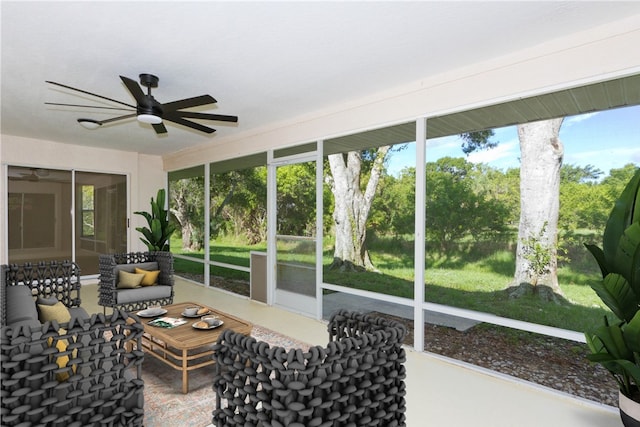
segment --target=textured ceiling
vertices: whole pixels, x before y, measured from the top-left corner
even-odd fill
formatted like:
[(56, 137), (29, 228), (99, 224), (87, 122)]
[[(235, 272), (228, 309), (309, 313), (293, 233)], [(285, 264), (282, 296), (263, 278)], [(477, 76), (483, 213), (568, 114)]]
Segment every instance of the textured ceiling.
[[(166, 154), (240, 132), (244, 132), (305, 115), (453, 69), (534, 46), (559, 37), (639, 13), (640, 2), (182, 2), (23, 2), (1, 1), (1, 131), (5, 134), (153, 154)], [(88, 96), (46, 84), (48, 79), (129, 103), (133, 101), (118, 76), (123, 75), (136, 80), (139, 73), (153, 73), (161, 79), (153, 94), (161, 103), (208, 93), (218, 100), (216, 107), (199, 111), (240, 116), (238, 124), (210, 123), (218, 131), (211, 136), (168, 123), (168, 135), (158, 137), (149, 125), (142, 125), (132, 119), (107, 125), (92, 132), (77, 125), (77, 117), (106, 119), (116, 114), (84, 108), (46, 106), (45, 102), (105, 105)]]

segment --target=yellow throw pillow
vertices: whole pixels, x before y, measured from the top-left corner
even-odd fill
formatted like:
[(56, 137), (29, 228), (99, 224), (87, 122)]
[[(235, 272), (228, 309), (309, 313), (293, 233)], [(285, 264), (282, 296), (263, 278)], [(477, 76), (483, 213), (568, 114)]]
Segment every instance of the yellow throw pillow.
[[(63, 356), (53, 356), (59, 368), (65, 368), (69, 364), (70, 358), (67, 354)], [(67, 351), (68, 343), (66, 339), (60, 339), (56, 341), (55, 347), (59, 352), (63, 352)], [(58, 382), (62, 382), (66, 381), (70, 378), (70, 374), (68, 372), (56, 373), (56, 379)], [(53, 342), (53, 337), (48, 337), (48, 346), (51, 347)], [(66, 330), (60, 328), (59, 333), (61, 334), (65, 334)], [(72, 370), (75, 374), (76, 370), (76, 365), (72, 366)], [(73, 353), (74, 359), (76, 356), (77, 350), (74, 350)]]
[(40, 322), (43, 323), (55, 320), (59, 323), (65, 323), (71, 321), (71, 316), (67, 307), (61, 302), (57, 302), (55, 305), (38, 304), (38, 310), (40, 314)]
[[(49, 321), (56, 321), (59, 323), (66, 323), (71, 320), (71, 316), (69, 310), (62, 302), (58, 302), (52, 305), (45, 302), (52, 302), (43, 300), (44, 304), (37, 304), (38, 310), (40, 314), (40, 321), (43, 323)], [(66, 367), (71, 358), (67, 355), (57, 357), (53, 354), (52, 356), (60, 369)], [(68, 343), (66, 339), (59, 339), (55, 341), (55, 346), (59, 353), (67, 351)], [(60, 382), (67, 381), (71, 375), (66, 372), (56, 374), (56, 380)], [(53, 337), (48, 337), (48, 346), (51, 347), (53, 343)], [(60, 329), (59, 334), (66, 334), (66, 329)], [(77, 351), (78, 350), (74, 350), (74, 358)], [(71, 369), (76, 372), (75, 366)]]
[(135, 268), (135, 273), (142, 274), (144, 274), (144, 277), (141, 282), (141, 286), (149, 286), (156, 285), (160, 271), (160, 270), (151, 271), (145, 270), (139, 268)]
[(117, 288), (124, 288), (126, 289), (139, 287), (142, 281), (145, 276), (144, 274), (139, 274), (131, 273), (121, 270), (120, 269), (119, 274)]

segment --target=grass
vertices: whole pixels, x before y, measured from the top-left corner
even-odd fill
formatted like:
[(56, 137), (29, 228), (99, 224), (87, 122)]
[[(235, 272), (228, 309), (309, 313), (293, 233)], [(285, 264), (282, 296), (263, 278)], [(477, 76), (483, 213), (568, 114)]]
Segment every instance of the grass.
[[(427, 260), (425, 292), (427, 301), (494, 314), (505, 317), (578, 331), (583, 331), (601, 324), (603, 316), (608, 313), (589, 285), (590, 280), (597, 280), (597, 269), (592, 266), (585, 251), (575, 250), (573, 256), (576, 260), (559, 267), (558, 277), (563, 294), (556, 302), (546, 302), (533, 293), (516, 299), (510, 298), (506, 290), (514, 276), (514, 249), (505, 243), (476, 243), (470, 242), (445, 254), (429, 253)], [(376, 239), (372, 240), (370, 252), (373, 261), (380, 272), (342, 272), (325, 268), (323, 281), (353, 288), (413, 299), (414, 289), (414, 273), (413, 242), (406, 239)], [(213, 241), (211, 247), (211, 260), (242, 266), (249, 266), (249, 251), (266, 251), (266, 244), (248, 245), (231, 239)], [(279, 259), (291, 262), (314, 263), (313, 253), (309, 249), (309, 242), (296, 243), (289, 242), (279, 247)], [(176, 258), (175, 271), (202, 274), (203, 264)], [(248, 273), (220, 267), (212, 267), (212, 274), (232, 279), (249, 280)], [(325, 241), (324, 265), (329, 266), (333, 258), (330, 243)], [(201, 251), (184, 255), (202, 259), (204, 255)], [(180, 244), (179, 240), (172, 240), (172, 247), (176, 253), (182, 253), (175, 250)], [(573, 266), (580, 266), (580, 270), (574, 270)]]

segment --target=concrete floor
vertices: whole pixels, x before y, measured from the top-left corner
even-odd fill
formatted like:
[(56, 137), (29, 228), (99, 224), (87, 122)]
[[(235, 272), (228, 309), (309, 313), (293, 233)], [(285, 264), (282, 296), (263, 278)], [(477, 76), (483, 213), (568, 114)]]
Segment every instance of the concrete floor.
[[(617, 409), (576, 398), (566, 394), (460, 362), (428, 353), (417, 352), (407, 348), (407, 425), (411, 427), (431, 426), (440, 427), (476, 426), (475, 427), (618, 427), (622, 426)], [(200, 302), (311, 344), (326, 345), (327, 339), (326, 325), (319, 321), (213, 289), (178, 278), (175, 284), (175, 302), (189, 301)], [(103, 311), (97, 304), (97, 285), (86, 280), (81, 292), (82, 306), (90, 313)]]

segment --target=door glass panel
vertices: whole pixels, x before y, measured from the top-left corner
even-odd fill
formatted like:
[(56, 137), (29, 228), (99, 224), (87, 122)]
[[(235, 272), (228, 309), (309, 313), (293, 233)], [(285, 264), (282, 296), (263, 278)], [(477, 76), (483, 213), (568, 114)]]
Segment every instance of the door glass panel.
[(277, 223), (276, 256), (277, 265), (276, 276), (276, 303), (295, 311), (310, 315), (315, 315), (316, 282), (315, 278), (316, 240), (315, 223), (316, 219), (315, 186), (315, 162), (302, 163), (278, 167), (277, 172)]
[(70, 260), (72, 256), (71, 231), (72, 224), (70, 212), (71, 200), (71, 172), (51, 169), (8, 166), (8, 219), (9, 263), (18, 263), (33, 262), (43, 260)]
[(76, 261), (80, 268), (83, 275), (89, 275), (98, 274), (98, 254), (103, 253), (121, 253), (127, 251), (127, 217), (126, 176), (109, 174), (82, 172), (76, 172), (76, 193), (75, 197), (76, 211)]

